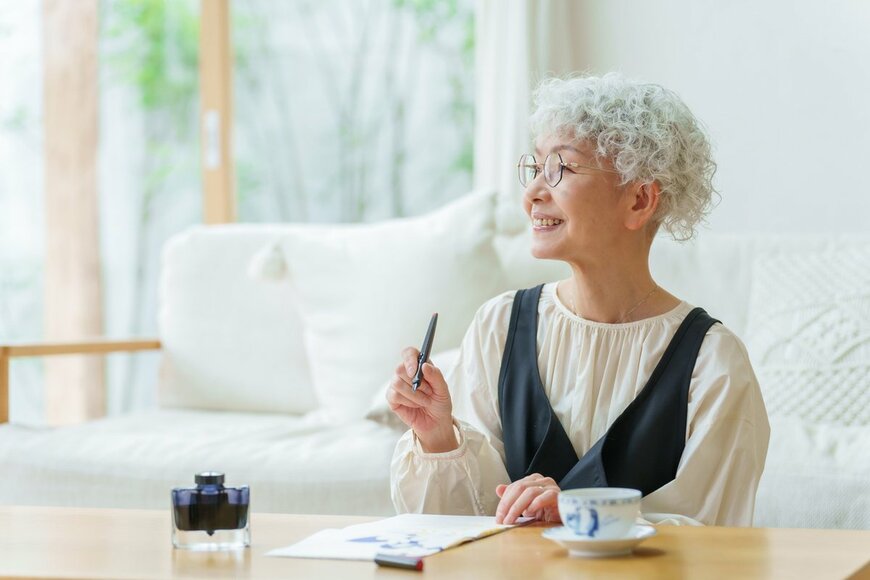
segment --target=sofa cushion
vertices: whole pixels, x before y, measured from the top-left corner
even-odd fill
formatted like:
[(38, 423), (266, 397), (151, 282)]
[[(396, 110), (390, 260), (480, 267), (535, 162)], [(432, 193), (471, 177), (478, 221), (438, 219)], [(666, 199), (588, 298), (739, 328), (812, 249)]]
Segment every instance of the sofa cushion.
[(0, 504), (44, 505), (168, 509), (171, 487), (192, 485), (195, 472), (210, 470), (225, 471), (227, 485), (248, 484), (251, 488), (251, 506), (254, 511), (295, 513), (393, 515), (389, 484), (389, 463), (399, 432), (366, 420), (335, 424), (316, 412), (301, 418), (278, 414), (228, 413), (171, 409), (103, 419), (76, 426), (53, 429), (28, 428), (16, 425), (0, 425), (0, 463), (4, 471), (0, 483)]
[(796, 417), (775, 416), (770, 418), (771, 436), (765, 469), (760, 482), (757, 496), (754, 525), (760, 527), (837, 528), (870, 529), (870, 426), (854, 427), (812, 423)]
[(401, 348), (420, 344), (433, 311), (439, 313), (434, 349), (443, 350), (458, 346), (478, 306), (505, 286), (492, 241), (494, 194), (488, 192), (468, 195), (428, 215), (371, 224), (316, 226), (297, 229), (281, 238), (291, 281), (298, 293), (301, 314), (305, 322), (305, 339), (317, 397), (323, 407), (343, 416), (363, 417), (375, 391), (383, 385), (399, 361)]
[(287, 227), (258, 225), (197, 226), (173, 237), (164, 248), (161, 273), (159, 324), (163, 355), (158, 394), (160, 406), (223, 410), (304, 413), (317, 407), (303, 342), (301, 319), (289, 283), (265, 284), (246, 275), (250, 260), (262, 246), (285, 232)]
[(746, 340), (770, 417), (771, 435), (766, 464), (757, 495), (755, 526), (841, 528), (870, 528), (870, 239), (817, 238), (810, 248), (805, 237), (795, 244), (773, 244), (760, 248), (753, 262)]
[(870, 243), (835, 246), (811, 252), (781, 252), (761, 255), (755, 260), (750, 304), (748, 340), (769, 413), (843, 425), (870, 425)]

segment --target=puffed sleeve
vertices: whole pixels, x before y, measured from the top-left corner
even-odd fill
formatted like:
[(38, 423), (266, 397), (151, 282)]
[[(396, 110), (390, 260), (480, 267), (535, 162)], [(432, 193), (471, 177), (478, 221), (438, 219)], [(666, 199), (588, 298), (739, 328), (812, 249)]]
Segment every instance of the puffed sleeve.
[(465, 515), (493, 515), (499, 502), (495, 489), (498, 484), (510, 482), (504, 463), (504, 451), (497, 399), (497, 382), (514, 292), (494, 297), (479, 309), (463, 340), (456, 363), (445, 376), (453, 403), (454, 428), (460, 442), (458, 449), (443, 453), (427, 453), (423, 451), (412, 430), (408, 430), (397, 443), (391, 463), (391, 496), (398, 513), (431, 513)]
[(642, 504), (643, 518), (654, 523), (751, 526), (757, 488), (766, 458), (770, 429), (759, 385), (743, 343), (729, 329), (717, 324), (707, 334), (698, 356), (690, 385), (687, 421), (687, 439), (675, 479), (643, 499)]

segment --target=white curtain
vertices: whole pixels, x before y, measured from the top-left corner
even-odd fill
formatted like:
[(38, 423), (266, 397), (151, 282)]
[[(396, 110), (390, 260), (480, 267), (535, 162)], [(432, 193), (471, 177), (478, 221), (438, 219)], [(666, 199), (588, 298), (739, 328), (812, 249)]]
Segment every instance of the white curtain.
[(498, 231), (506, 234), (518, 232), (527, 225), (520, 203), (521, 189), (517, 179), (516, 164), (519, 156), (530, 149), (528, 125), (531, 104), (530, 95), (535, 85), (548, 75), (564, 75), (578, 70), (582, 53), (580, 22), (580, 2), (573, 0), (476, 0), (476, 14), (474, 176), (474, 189), (494, 189), (499, 192)]

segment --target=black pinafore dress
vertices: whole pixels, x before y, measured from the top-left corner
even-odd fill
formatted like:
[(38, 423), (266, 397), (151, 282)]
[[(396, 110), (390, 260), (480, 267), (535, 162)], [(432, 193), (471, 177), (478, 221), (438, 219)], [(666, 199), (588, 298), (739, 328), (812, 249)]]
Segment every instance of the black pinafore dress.
[(700, 346), (708, 329), (717, 322), (701, 308), (694, 308), (681, 324), (643, 389), (586, 454), (578, 458), (565, 430), (556, 416), (544, 390), (537, 363), (537, 333), (538, 303), (543, 285), (531, 289), (518, 291), (512, 309), (508, 334), (502, 360), (498, 389), (507, 471), (513, 482), (535, 472), (553, 478), (562, 489), (589, 487), (624, 487), (638, 489), (645, 496), (673, 480), (685, 445), (689, 385)]

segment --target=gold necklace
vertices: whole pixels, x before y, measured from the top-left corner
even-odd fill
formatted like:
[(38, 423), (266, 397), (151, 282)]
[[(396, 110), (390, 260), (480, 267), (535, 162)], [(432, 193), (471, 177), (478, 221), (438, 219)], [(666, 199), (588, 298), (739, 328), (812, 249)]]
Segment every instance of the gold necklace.
[[(642, 299), (632, 307), (618, 320), (616, 324), (620, 324), (626, 322), (629, 317), (633, 312), (647, 301), (659, 288), (655, 282), (653, 289)], [(571, 308), (574, 315), (579, 317), (574, 300), (574, 293), (571, 293), (570, 297), (571, 301)], [(575, 294), (577, 290), (576, 283), (575, 284)]]

